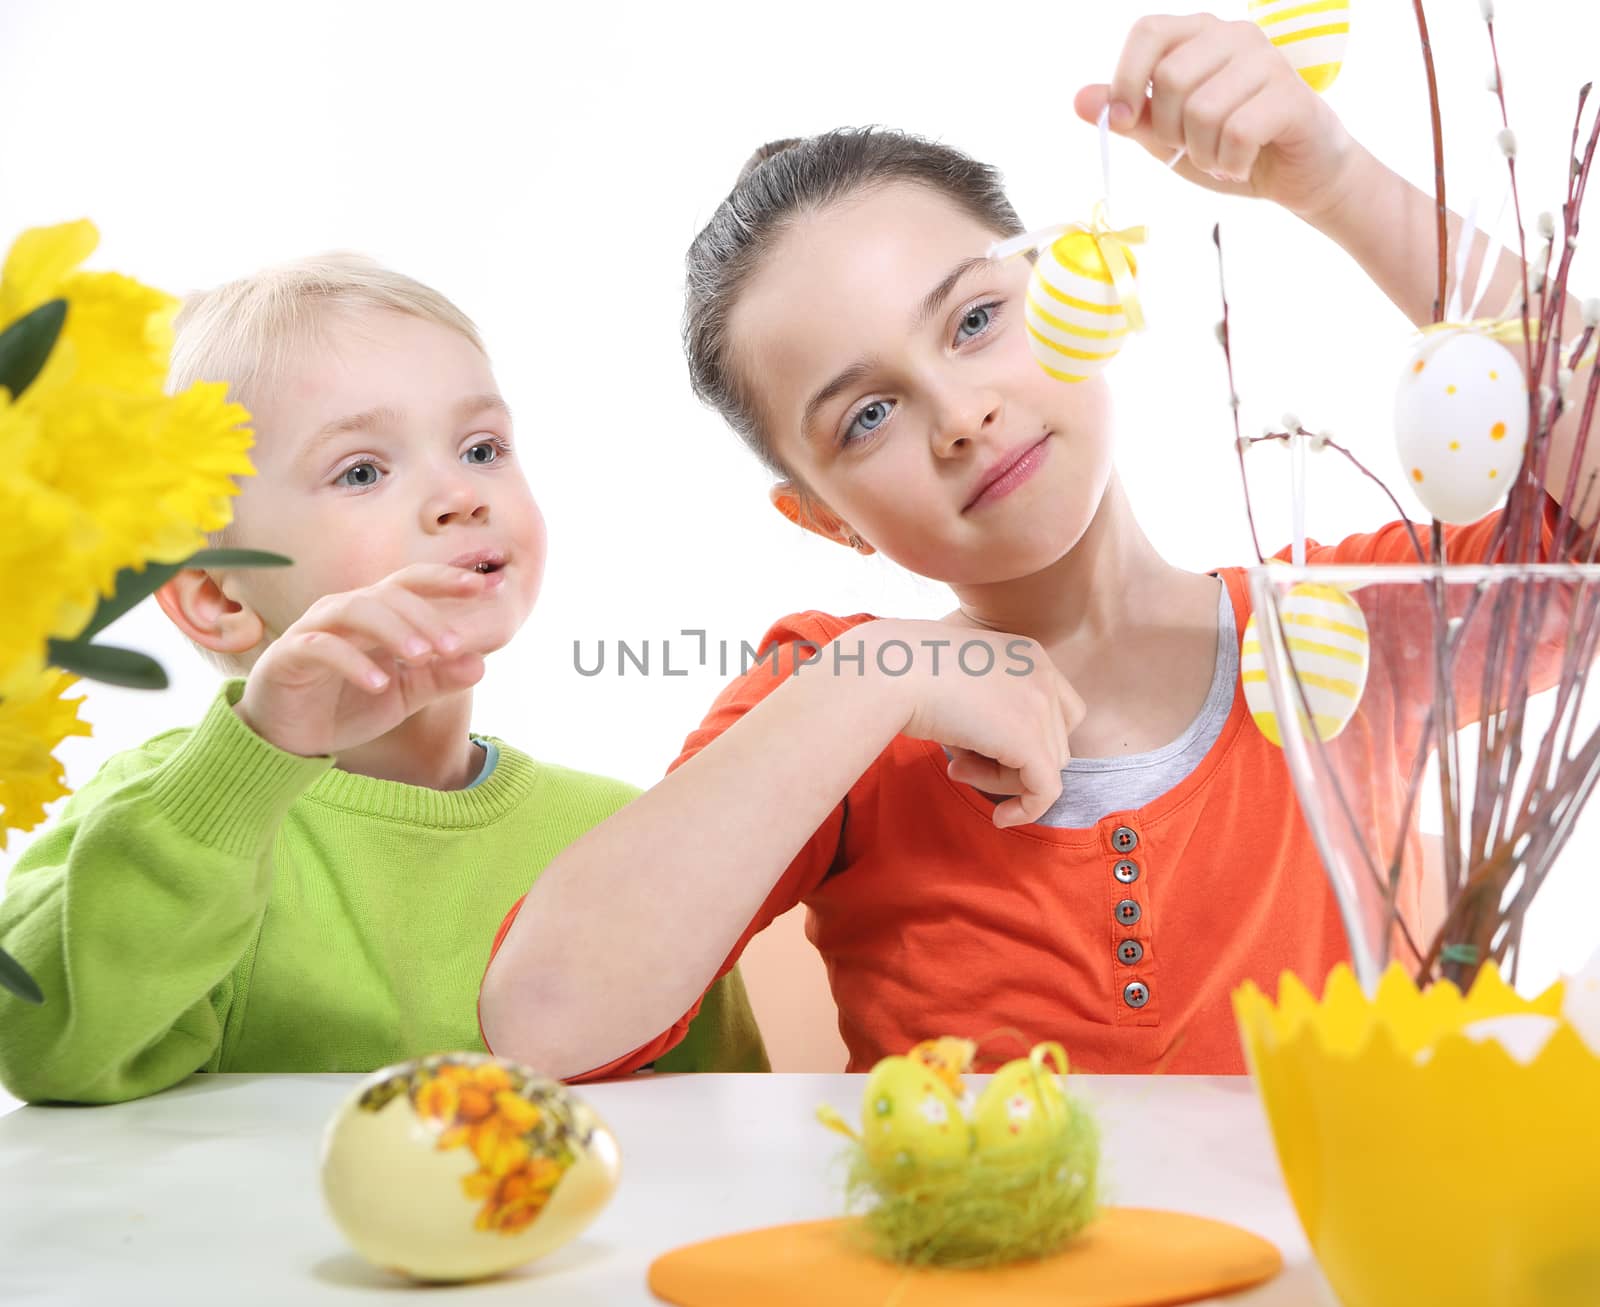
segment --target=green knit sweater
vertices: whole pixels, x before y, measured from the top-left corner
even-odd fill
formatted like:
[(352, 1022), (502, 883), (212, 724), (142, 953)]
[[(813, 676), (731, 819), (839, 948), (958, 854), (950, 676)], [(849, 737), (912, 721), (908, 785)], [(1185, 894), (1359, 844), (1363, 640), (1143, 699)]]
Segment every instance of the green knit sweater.
[[(475, 1002), (492, 941), (504, 914), (560, 850), (636, 796), (630, 785), (535, 761), (500, 741), (498, 763), (482, 783), (466, 790), (438, 791), (338, 771), (330, 758), (305, 758), (280, 751), (250, 731), (232, 710), (243, 683), (227, 683), (198, 728), (169, 731), (110, 760), (14, 867), (0, 911), (0, 942), (37, 978), (47, 1001), (34, 1008), (0, 991), (0, 1081), (24, 1099), (111, 1103), (155, 1092), (197, 1071), (355, 1072), (439, 1050), (482, 1049)], [(684, 1043), (656, 1064), (662, 1070), (766, 1070), (767, 1058), (736, 972), (711, 993)]]

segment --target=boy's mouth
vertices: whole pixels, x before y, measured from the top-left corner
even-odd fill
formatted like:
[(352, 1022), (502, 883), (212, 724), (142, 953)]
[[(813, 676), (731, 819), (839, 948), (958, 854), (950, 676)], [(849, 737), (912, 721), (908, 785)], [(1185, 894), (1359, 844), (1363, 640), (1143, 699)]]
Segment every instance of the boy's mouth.
[(459, 556), (451, 561), (449, 565), (486, 574), (498, 573), (507, 565), (506, 555), (500, 550), (480, 550)]

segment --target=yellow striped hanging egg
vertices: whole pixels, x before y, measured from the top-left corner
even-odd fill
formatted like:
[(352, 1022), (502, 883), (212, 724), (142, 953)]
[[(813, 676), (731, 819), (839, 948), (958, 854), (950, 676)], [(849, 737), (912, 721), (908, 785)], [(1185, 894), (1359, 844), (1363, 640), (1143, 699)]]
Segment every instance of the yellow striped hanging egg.
[(1350, 0), (1250, 0), (1250, 17), (1289, 59), (1292, 65), (1313, 89), (1323, 93), (1330, 87), (1340, 72), (1348, 38)]
[[(1325, 742), (1337, 737), (1356, 713), (1366, 682), (1370, 658), (1368, 627), (1361, 608), (1348, 593), (1336, 587), (1318, 583), (1301, 583), (1292, 587), (1279, 603), (1289, 660), (1300, 680), (1319, 737)], [(1269, 686), (1257, 615), (1252, 615), (1246, 626), (1241, 648), (1240, 672), (1246, 704), (1263, 735), (1273, 744), (1282, 747), (1282, 737)]]
[[(1129, 329), (1113, 279), (1094, 237), (1087, 230), (1069, 230), (1037, 255), (1030, 279), (1025, 308), (1025, 318), (1032, 354), (1045, 372), (1063, 382), (1079, 382), (1099, 373), (1119, 351)], [(1119, 241), (1132, 272), (1138, 272), (1132, 251)]]

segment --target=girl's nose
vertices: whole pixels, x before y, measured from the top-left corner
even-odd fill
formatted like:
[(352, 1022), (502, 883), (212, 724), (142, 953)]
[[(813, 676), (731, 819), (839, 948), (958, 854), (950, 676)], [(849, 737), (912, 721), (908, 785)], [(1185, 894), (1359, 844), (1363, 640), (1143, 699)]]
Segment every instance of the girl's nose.
[(1005, 403), (998, 391), (986, 386), (968, 386), (960, 388), (951, 388), (944, 396), (937, 413), (937, 419), (933, 435), (935, 452), (941, 456), (948, 456), (979, 435), (999, 427)]

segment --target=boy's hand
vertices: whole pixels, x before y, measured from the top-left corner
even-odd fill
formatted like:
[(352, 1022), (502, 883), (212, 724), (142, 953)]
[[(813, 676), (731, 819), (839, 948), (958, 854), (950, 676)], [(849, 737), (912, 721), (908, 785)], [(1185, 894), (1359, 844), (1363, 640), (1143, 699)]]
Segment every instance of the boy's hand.
[(1175, 170), (1193, 182), (1219, 192), (1269, 198), (1310, 221), (1339, 201), (1350, 183), (1346, 176), (1359, 153), (1337, 116), (1252, 21), (1225, 22), (1207, 13), (1182, 17), (1145, 17), (1132, 27), (1111, 83), (1085, 86), (1076, 94), (1075, 109), (1084, 120), (1094, 123), (1109, 99), (1111, 128), (1138, 141), (1165, 164), (1181, 149), (1187, 151)]
[(444, 565), (418, 564), (399, 570), (371, 587), (323, 597), (269, 646), (250, 672), (235, 711), (253, 731), (280, 749), (304, 756), (335, 754), (378, 738), (433, 701), (468, 688), (480, 680), (485, 666), (479, 653), (466, 650), (450, 623), (450, 613), (481, 594), (486, 579), (478, 573)]

